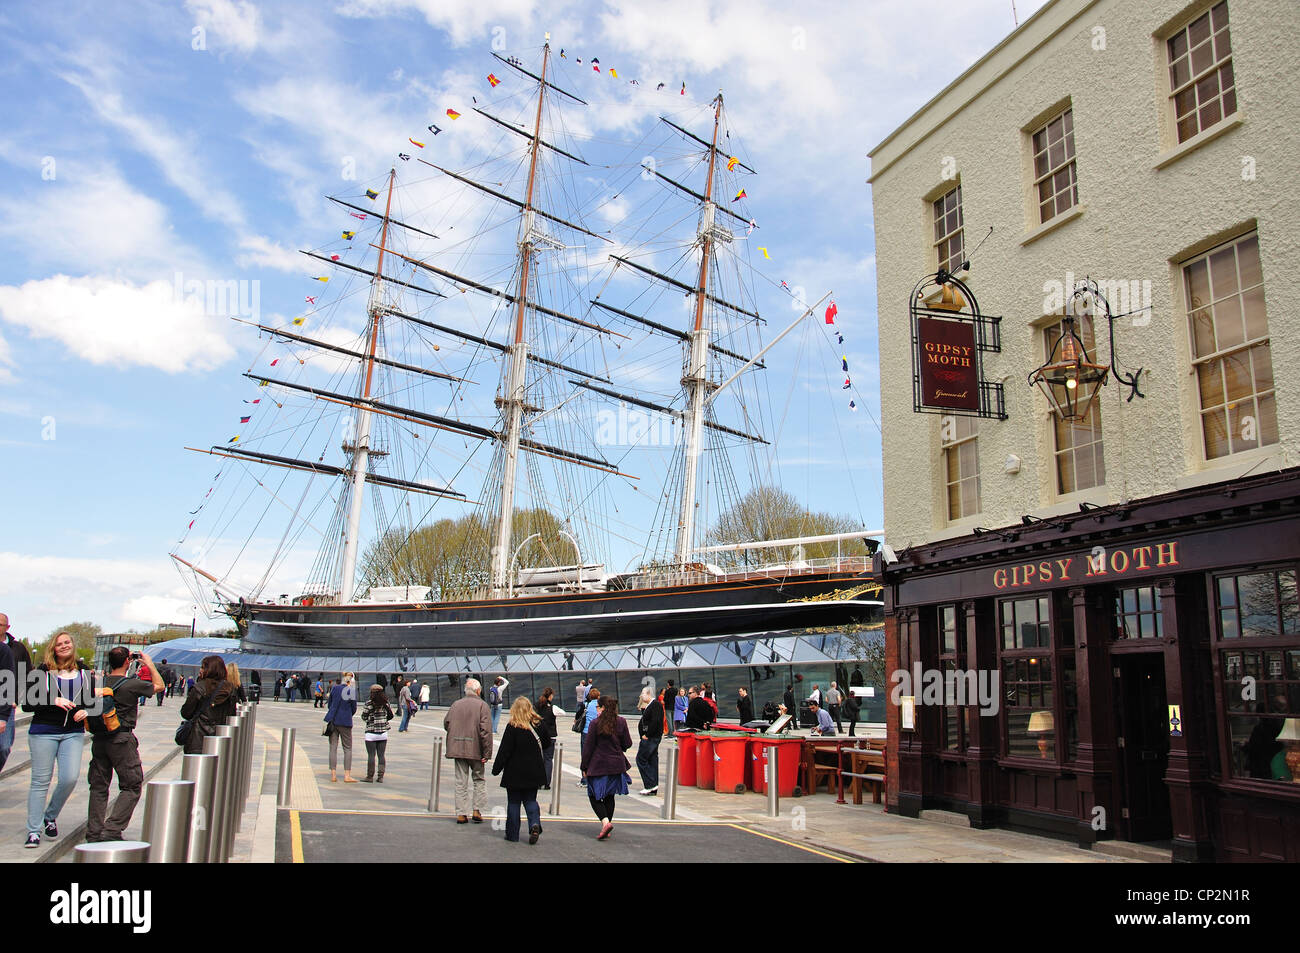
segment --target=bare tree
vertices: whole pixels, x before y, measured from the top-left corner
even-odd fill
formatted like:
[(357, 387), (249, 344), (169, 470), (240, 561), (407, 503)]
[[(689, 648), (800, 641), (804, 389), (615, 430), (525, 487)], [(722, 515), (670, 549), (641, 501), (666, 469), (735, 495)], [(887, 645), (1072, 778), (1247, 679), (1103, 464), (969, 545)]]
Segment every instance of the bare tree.
[[(754, 488), (722, 515), (706, 534), (706, 545), (715, 545), (844, 533), (862, 528), (860, 523), (852, 517), (812, 511), (803, 506), (789, 493), (777, 487), (760, 486)], [(742, 568), (746, 565), (788, 562), (801, 558), (808, 560), (843, 555), (866, 555), (865, 545), (860, 539), (813, 544), (800, 547), (782, 547), (757, 551), (726, 552), (711, 554), (710, 561), (729, 569)]]

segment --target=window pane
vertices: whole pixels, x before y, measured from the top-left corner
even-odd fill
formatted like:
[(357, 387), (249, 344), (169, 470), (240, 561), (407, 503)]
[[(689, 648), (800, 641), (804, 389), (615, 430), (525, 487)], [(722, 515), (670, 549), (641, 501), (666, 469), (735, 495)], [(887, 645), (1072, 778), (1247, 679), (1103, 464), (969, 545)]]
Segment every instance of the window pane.
[(1257, 236), (1252, 235), (1236, 244), (1242, 288), (1248, 288), (1262, 283), (1262, 275), (1260, 261), (1258, 240)]
[(1264, 302), (1264, 295), (1262, 286), (1257, 286), (1243, 293), (1241, 300), (1244, 313), (1246, 332), (1246, 339), (1252, 340), (1268, 336), (1268, 327)]
[(1210, 255), (1209, 259), (1212, 289), (1215, 301), (1237, 291), (1237, 284), (1236, 256), (1234, 247), (1229, 247), (1219, 252)]
[(1228, 417), (1230, 429), (1229, 436), (1233, 452), (1259, 447), (1259, 421), (1254, 400), (1249, 400), (1242, 403), (1230, 404), (1228, 410)]
[(1238, 589), (1241, 602), (1242, 635), (1246, 637), (1277, 635), (1277, 606), (1274, 588), (1274, 575), (1270, 573), (1260, 573), (1237, 577)]
[(1211, 33), (1210, 17), (1208, 12), (1192, 22), (1188, 29), (1190, 44), (1193, 48), (1210, 37)]
[(1264, 445), (1270, 445), (1278, 442), (1278, 434), (1275, 397), (1271, 394), (1259, 398), (1257, 402), (1258, 424), (1259, 444)]
[(1221, 361), (1213, 360), (1197, 366), (1198, 386), (1202, 407), (1215, 407), (1223, 402), (1223, 389), (1222, 368)]
[(1240, 400), (1253, 394), (1250, 355), (1250, 350), (1242, 350), (1226, 356), (1221, 360), (1226, 396), (1229, 402)]
[(1215, 459), (1229, 454), (1231, 450), (1228, 440), (1226, 412), (1221, 409), (1203, 414), (1202, 418), (1203, 434), (1207, 459)]

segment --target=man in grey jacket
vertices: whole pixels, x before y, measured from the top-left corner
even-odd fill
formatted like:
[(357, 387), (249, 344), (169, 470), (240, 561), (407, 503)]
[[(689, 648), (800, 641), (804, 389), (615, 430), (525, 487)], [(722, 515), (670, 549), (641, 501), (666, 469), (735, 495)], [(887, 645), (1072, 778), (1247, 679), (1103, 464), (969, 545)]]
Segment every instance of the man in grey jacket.
[(486, 807), (486, 788), (484, 768), (493, 751), (493, 736), (489, 707), (481, 696), (482, 686), (476, 679), (470, 678), (465, 682), (465, 695), (450, 706), (444, 721), (447, 737), (446, 757), (455, 761), (455, 800), (458, 824), (469, 823), (471, 806), (473, 823), (482, 823), (481, 810)]

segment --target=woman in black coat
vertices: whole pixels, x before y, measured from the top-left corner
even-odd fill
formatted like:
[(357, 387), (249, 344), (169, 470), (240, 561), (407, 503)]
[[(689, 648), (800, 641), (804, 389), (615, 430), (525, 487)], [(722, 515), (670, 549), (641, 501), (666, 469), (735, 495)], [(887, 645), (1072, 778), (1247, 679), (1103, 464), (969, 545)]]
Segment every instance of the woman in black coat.
[(237, 706), (236, 689), (227, 679), (227, 672), (223, 660), (218, 656), (206, 656), (202, 661), (198, 679), (186, 699), (181, 710), (181, 718), (193, 721), (184, 747), (184, 754), (203, 754), (203, 738), (215, 734), (216, 727), (225, 724), (227, 718), (235, 713)]
[(520, 822), (519, 808), (522, 803), (528, 818), (530, 831), (529, 844), (536, 844), (541, 833), (540, 808), (536, 799), (538, 789), (546, 780), (541, 737), (537, 729), (541, 719), (526, 697), (520, 696), (513, 703), (492, 770), (492, 775), (502, 774), (501, 786), (506, 788), (508, 800), (505, 837), (506, 841), (519, 842)]
[(555, 748), (555, 741), (558, 736), (555, 711), (553, 704), (554, 690), (548, 686), (542, 691), (536, 711), (541, 718), (537, 730), (542, 742), (546, 782), (542, 786), (543, 791), (551, 788), (550, 780), (553, 775), (553, 759)]

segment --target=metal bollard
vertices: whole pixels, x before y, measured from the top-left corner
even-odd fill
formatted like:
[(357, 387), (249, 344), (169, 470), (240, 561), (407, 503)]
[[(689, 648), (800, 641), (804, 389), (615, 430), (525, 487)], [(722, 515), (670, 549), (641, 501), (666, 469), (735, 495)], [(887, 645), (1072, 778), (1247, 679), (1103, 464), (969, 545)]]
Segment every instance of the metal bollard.
[(677, 789), (677, 771), (679, 752), (678, 743), (671, 743), (666, 750), (666, 776), (660, 781), (660, 786), (663, 792), (663, 803), (661, 807), (661, 818), (665, 820), (675, 820)]
[(246, 743), (246, 718), (237, 713), (228, 717), (226, 727), (233, 729), (232, 738), (233, 759), (231, 781), (229, 790), (231, 818), (230, 836), (231, 840), (241, 826), (243, 781)]
[(146, 863), (150, 847), (148, 843), (140, 841), (116, 841), (114, 842), (99, 842), (76, 845), (74, 849), (74, 863)]
[(245, 799), (251, 796), (252, 764), (256, 746), (256, 736), (257, 708), (255, 704), (249, 703), (247, 712), (250, 724), (248, 735), (246, 765), (245, 790)]
[(290, 805), (296, 728), (282, 728), (279, 770), (279, 780), (277, 796), (277, 808), (288, 808)]
[(427, 808), (429, 813), (437, 813), (439, 809), (441, 769), (445, 744), (445, 733), (435, 731), (435, 735), (433, 740), (430, 791)]
[(235, 724), (227, 724), (217, 728), (217, 735), (228, 737), (230, 741), (230, 762), (225, 790), (223, 823), (222, 828), (222, 862), (229, 862), (233, 847), (237, 815), (237, 787), (239, 772), (239, 726), (236, 718), (231, 717)]
[(775, 745), (767, 745), (764, 750), (767, 761), (766, 776), (767, 802), (767, 816), (775, 818), (780, 815), (779, 798), (779, 747)]
[(552, 775), (550, 780), (551, 786), (551, 799), (548, 812), (551, 816), (560, 814), (561, 792), (563, 785), (563, 770), (564, 742), (557, 738), (554, 743)]
[(182, 779), (194, 782), (194, 793), (189, 824), (190, 829), (186, 860), (190, 863), (207, 863), (212, 818), (214, 809), (213, 798), (215, 791), (217, 756), (210, 754), (185, 754), (183, 758)]
[(214, 787), (213, 808), (209, 821), (209, 836), (208, 863), (221, 863), (226, 860), (223, 854), (229, 777), (232, 758), (230, 750), (232, 739), (223, 734), (215, 734), (204, 738), (204, 753), (217, 755), (216, 783)]
[(154, 780), (146, 785), (142, 835), (149, 844), (148, 863), (183, 863), (187, 860), (191, 818), (195, 789), (195, 782), (186, 780)]

